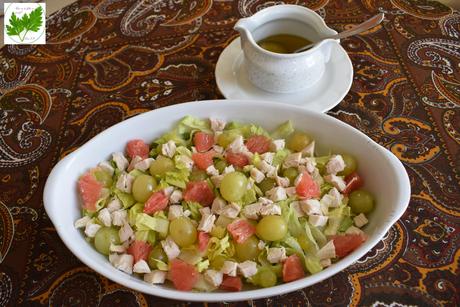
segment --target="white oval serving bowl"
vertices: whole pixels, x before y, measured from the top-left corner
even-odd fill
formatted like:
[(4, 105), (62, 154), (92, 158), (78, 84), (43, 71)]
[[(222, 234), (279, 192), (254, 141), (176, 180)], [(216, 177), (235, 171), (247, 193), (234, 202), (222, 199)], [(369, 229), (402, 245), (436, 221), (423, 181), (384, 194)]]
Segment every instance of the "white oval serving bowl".
[[(75, 256), (92, 269), (115, 282), (140, 292), (172, 299), (188, 301), (235, 301), (262, 298), (286, 293), (310, 286), (330, 277), (354, 263), (378, 243), (390, 228), (404, 214), (410, 199), (410, 183), (406, 172), (401, 162), (390, 152), (356, 129), (332, 117), (293, 106), (275, 103), (234, 100), (212, 100), (178, 104), (141, 114), (108, 128), (62, 160), (54, 167), (47, 180), (44, 192), (44, 203), (46, 211), (62, 240)], [(236, 292), (222, 292), (204, 293), (179, 291), (168, 285), (150, 285), (135, 276), (131, 276), (116, 269), (111, 265), (106, 257), (96, 251), (85, 239), (81, 231), (74, 228), (74, 221), (81, 217), (79, 197), (77, 191), (77, 179), (88, 169), (109, 158), (112, 152), (123, 151), (127, 142), (135, 137), (150, 142), (171, 128), (185, 115), (206, 118), (212, 117), (259, 124), (269, 130), (288, 119), (292, 120), (296, 128), (308, 132), (315, 138), (319, 150), (328, 151), (329, 149), (346, 152), (355, 156), (359, 164), (359, 172), (365, 182), (365, 188), (374, 194), (376, 201), (376, 208), (369, 217), (369, 223), (364, 229), (369, 239), (350, 254), (321, 272), (296, 281), (269, 288), (253, 289)]]

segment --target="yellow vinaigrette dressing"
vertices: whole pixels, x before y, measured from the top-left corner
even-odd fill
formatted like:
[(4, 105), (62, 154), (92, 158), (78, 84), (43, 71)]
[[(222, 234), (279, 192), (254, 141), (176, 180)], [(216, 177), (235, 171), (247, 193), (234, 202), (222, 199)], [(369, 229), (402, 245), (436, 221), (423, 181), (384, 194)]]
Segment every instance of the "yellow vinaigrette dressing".
[(285, 54), (294, 53), (294, 51), (302, 47), (312, 43), (312, 42), (305, 38), (299, 36), (288, 34), (276, 34), (278, 35), (273, 35), (265, 38), (257, 42), (258, 45), (264, 49), (276, 53), (281, 53)]

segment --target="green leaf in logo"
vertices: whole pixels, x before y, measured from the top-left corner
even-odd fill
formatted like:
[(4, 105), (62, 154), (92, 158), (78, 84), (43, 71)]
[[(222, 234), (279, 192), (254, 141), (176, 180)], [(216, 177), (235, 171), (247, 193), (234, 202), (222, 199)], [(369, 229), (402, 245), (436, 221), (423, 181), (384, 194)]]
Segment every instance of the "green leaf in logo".
[[(41, 6), (39, 6), (29, 14), (26, 13), (19, 19), (14, 12), (12, 14), (9, 20), (9, 25), (6, 25), (7, 33), (10, 36), (18, 36), (21, 41), (24, 41), (26, 34), (30, 31), (34, 32), (38, 32), (43, 23), (43, 19), (42, 16), (43, 10)], [(25, 32), (22, 36), (23, 30)]]

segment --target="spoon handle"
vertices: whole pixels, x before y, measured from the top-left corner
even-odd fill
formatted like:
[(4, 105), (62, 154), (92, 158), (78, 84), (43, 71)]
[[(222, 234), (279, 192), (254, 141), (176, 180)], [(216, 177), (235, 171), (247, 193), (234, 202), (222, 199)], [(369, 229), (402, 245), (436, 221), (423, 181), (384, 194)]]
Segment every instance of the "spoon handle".
[(360, 24), (348, 30), (339, 33), (333, 36), (323, 38), (320, 40), (314, 43), (312, 43), (301, 48), (295, 51), (295, 53), (301, 52), (306, 50), (312, 47), (322, 41), (326, 39), (340, 39), (358, 34), (368, 30), (376, 26), (382, 22), (384, 18), (384, 13), (380, 13)]

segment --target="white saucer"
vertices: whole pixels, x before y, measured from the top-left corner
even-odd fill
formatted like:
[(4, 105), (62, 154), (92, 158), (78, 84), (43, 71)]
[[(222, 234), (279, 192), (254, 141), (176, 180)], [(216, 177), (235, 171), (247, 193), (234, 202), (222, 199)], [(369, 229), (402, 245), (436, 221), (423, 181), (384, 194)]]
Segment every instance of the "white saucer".
[(298, 92), (287, 94), (278, 94), (265, 91), (253, 85), (249, 80), (246, 72), (242, 64), (244, 59), (240, 44), (240, 38), (237, 38), (224, 49), (219, 58), (216, 66), (215, 75), (218, 88), (224, 97), (228, 99), (236, 99), (266, 101), (271, 101), (301, 106), (307, 109), (318, 112), (326, 112), (341, 102), (350, 89), (353, 79), (353, 69), (351, 61), (345, 50), (338, 44), (334, 44), (332, 50), (331, 59), (326, 65), (325, 72), (320, 80), (311, 86)]

